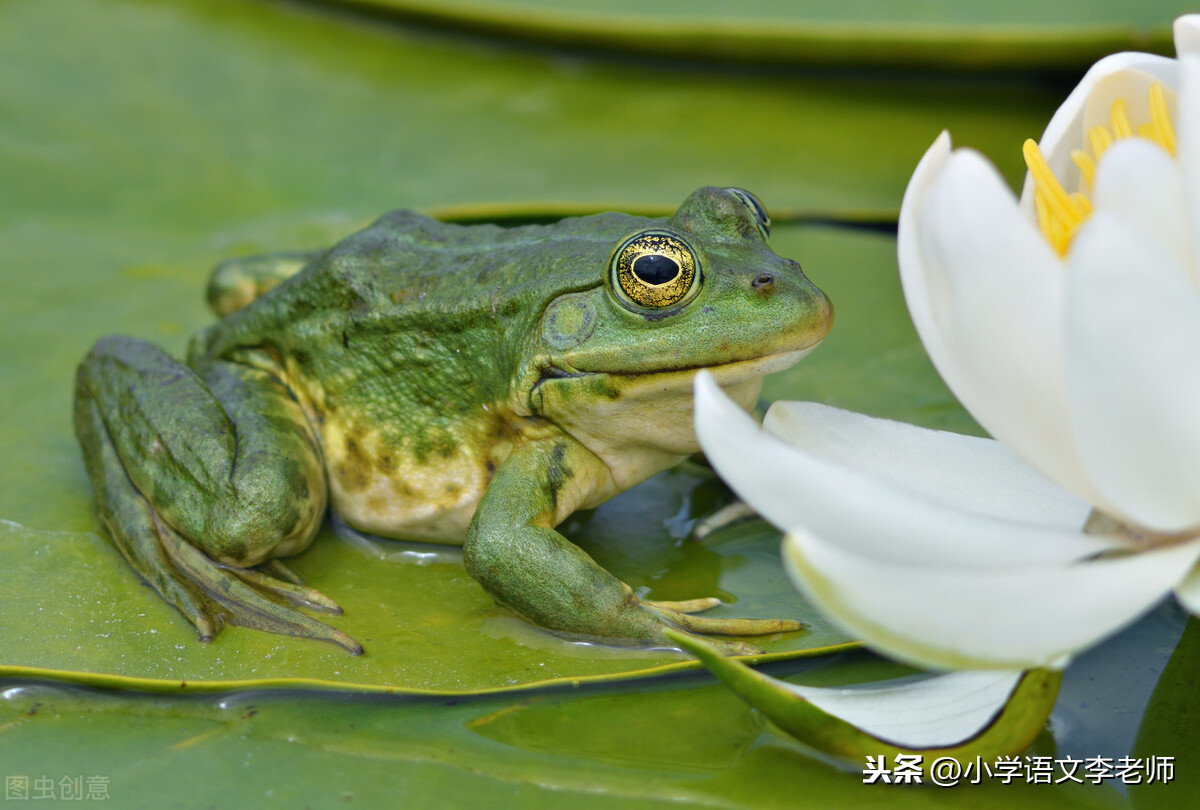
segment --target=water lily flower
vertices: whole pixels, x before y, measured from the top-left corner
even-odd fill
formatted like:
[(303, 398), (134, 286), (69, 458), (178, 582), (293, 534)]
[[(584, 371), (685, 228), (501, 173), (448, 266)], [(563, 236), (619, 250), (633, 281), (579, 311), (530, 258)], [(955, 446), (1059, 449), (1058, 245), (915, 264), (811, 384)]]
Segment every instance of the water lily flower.
[(1175, 21), (1176, 59), (1126, 52), (1098, 61), (1054, 115), (1040, 142), (1024, 145), (1030, 170), (1019, 202), (986, 159), (969, 150), (953, 150), (945, 132), (927, 151), (908, 187), (900, 213), (898, 255), (907, 304), (923, 344), (953, 393), (998, 442), (923, 429), (809, 403), (776, 403), (761, 430), (703, 375), (697, 378), (696, 430), (707, 456), (739, 495), (771, 522), (788, 530), (784, 559), (798, 585), (832, 617), (873, 647), (899, 659), (935, 668), (1060, 668), (1078, 651), (1121, 629), (1173, 591), (1186, 608), (1200, 615), (1200, 202), (1200, 15)]

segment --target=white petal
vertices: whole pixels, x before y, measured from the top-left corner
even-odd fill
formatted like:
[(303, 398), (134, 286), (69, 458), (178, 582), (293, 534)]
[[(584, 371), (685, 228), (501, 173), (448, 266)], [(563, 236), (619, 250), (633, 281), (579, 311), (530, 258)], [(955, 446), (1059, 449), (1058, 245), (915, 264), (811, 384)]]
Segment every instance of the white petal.
[(1126, 626), (1148, 610), (1181, 581), (1200, 556), (1200, 540), (1118, 558), (1063, 564), (1044, 564), (991, 570), (907, 565), (853, 553), (808, 532), (791, 532), (784, 542), (784, 563), (796, 583), (825, 614), (872, 647), (897, 659), (929, 667), (964, 668), (1000, 668), (1063, 667), (1071, 655)]
[(1098, 211), (1076, 238), (1071, 251), (1065, 329), (1072, 426), (1078, 448), (1091, 477), (1113, 509), (1142, 526), (1169, 533), (1200, 524), (1200, 348), (1200, 295), (1173, 258), (1112, 214)]
[(930, 293), (930, 286), (940, 284), (941, 268), (932, 268), (924, 255), (920, 230), (921, 224), (927, 216), (926, 201), (930, 188), (952, 154), (950, 135), (944, 130), (925, 153), (910, 179), (903, 198), (898, 220), (897, 249), (899, 266), (908, 308), (926, 351), (932, 359), (943, 378), (964, 376), (961, 370), (954, 365), (956, 358), (950, 350), (936, 315), (935, 303)]
[(976, 671), (950, 673), (901, 684), (869, 687), (823, 688), (784, 683), (789, 689), (824, 711), (850, 723), (867, 733), (901, 747), (914, 748), (948, 747), (962, 742), (980, 733), (1004, 706), (1023, 675), (1023, 671)]
[(1177, 56), (1181, 57), (1187, 54), (1200, 54), (1200, 15), (1196, 14), (1182, 15), (1175, 20), (1173, 28), (1174, 39)]
[(696, 433), (709, 461), (736, 492), (770, 522), (785, 529), (803, 526), (852, 545), (861, 553), (885, 559), (911, 561), (929, 565), (1000, 566), (1019, 565), (1029, 560), (1063, 561), (1081, 558), (1114, 546), (1118, 541), (965, 511), (934, 495), (898, 487), (887, 481), (805, 453), (760, 430), (753, 420), (722, 393), (709, 375), (703, 373), (696, 378)]
[[(1142, 138), (1131, 138), (1119, 141), (1106, 151), (1097, 171), (1092, 200), (1094, 209), (1112, 214), (1170, 255), (1180, 267), (1185, 268), (1194, 282), (1196, 278), (1195, 252), (1179, 164), (1164, 149)], [(1084, 231), (1090, 226), (1090, 222), (1083, 226)]]
[(1200, 566), (1195, 566), (1184, 580), (1175, 587), (1175, 596), (1185, 608), (1194, 615), (1200, 616)]
[(1091, 506), (1037, 473), (999, 442), (872, 417), (812, 402), (775, 402), (764, 419), (764, 428), (815, 459), (854, 470), (893, 486), (967, 512), (1078, 532), (1086, 520)]
[[(1186, 197), (1186, 211), (1191, 232), (1193, 256), (1200, 254), (1200, 54), (1193, 53), (1181, 59), (1181, 88), (1178, 98), (1176, 116), (1177, 159)], [(1194, 19), (1200, 19), (1200, 15), (1195, 15)]]
[(985, 428), (1043, 474), (1092, 503), (1095, 493), (1075, 455), (1068, 428), (1060, 342), (1063, 275), (1061, 264), (1039, 232), (1022, 217), (997, 171), (978, 154), (963, 149), (947, 157), (936, 179), (930, 185), (917, 214), (916, 252), (900, 254), (901, 277), (910, 313), (933, 362), (952, 391)]

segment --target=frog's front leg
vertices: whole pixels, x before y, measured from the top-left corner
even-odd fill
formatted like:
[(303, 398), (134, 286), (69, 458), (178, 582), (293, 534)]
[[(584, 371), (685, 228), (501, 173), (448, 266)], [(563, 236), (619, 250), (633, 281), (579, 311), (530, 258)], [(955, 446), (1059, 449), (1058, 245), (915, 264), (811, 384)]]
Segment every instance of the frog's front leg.
[(206, 642), (227, 622), (269, 631), (333, 641), (356, 653), (362, 649), (351, 637), (303, 614), (287, 603), (337, 612), (341, 609), (321, 594), (303, 586), (274, 557), (300, 551), (314, 538), (326, 505), (326, 483), (319, 448), (299, 405), (279, 379), (262, 369), (227, 361), (209, 361), (192, 370), (143, 340), (112, 335), (98, 342), (77, 373), (75, 423), (102, 519), (114, 544), (145, 580), (189, 619)]
[[(699, 634), (762, 635), (801, 629), (802, 624), (788, 620), (714, 619), (688, 615), (720, 604), (713, 598), (671, 603), (641, 600), (634, 592), (553, 528), (568, 515), (608, 478), (608, 470), (599, 459), (579, 443), (565, 436), (527, 443), (514, 451), (498, 471), (478, 506), (463, 547), (467, 570), (496, 600), (540, 626), (556, 631), (611, 639), (618, 642), (675, 647), (662, 631), (668, 627)], [(737, 641), (717, 642), (729, 654), (750, 654), (759, 650)]]

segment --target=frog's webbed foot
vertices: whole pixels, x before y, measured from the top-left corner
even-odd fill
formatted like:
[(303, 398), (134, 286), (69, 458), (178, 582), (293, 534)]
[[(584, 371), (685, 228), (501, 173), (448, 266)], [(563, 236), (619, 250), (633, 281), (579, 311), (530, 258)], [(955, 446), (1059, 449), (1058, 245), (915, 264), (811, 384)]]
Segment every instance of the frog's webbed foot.
[(769, 635), (806, 629), (806, 625), (799, 621), (787, 619), (720, 619), (690, 615), (706, 611), (725, 603), (713, 596), (683, 601), (665, 601), (639, 600), (642, 605), (661, 616), (669, 622), (685, 629), (707, 634), (749, 636)]
[(721, 619), (691, 615), (724, 604), (718, 599), (710, 597), (676, 602), (664, 601), (638, 600), (643, 607), (660, 618), (665, 627), (681, 631), (688, 635), (703, 637), (704, 641), (717, 647), (727, 654), (744, 655), (762, 653), (761, 649), (747, 643), (712, 639), (708, 635), (749, 636), (761, 636), (800, 631), (808, 628), (801, 622), (787, 619), (755, 619), (733, 618)]
[(254, 569), (220, 565), (188, 542), (162, 520), (131, 483), (120, 466), (110, 443), (104, 445), (96, 461), (108, 468), (103, 488), (97, 490), (97, 499), (112, 541), (140, 575), (168, 602), (175, 606), (196, 629), (200, 640), (207, 643), (228, 623), (278, 633), (332, 642), (357, 655), (363, 651), (361, 645), (345, 633), (310, 617), (286, 603), (338, 614), (342, 609), (319, 591), (302, 586), (294, 573), (277, 561), (270, 561)]
[(202, 641), (210, 641), (226, 623), (331, 642), (357, 654), (363, 648), (348, 635), (301, 612), (296, 606), (336, 613), (341, 609), (325, 595), (305, 586), (273, 556), (302, 550), (316, 533), (325, 505), (325, 483), (314, 441), (299, 406), (277, 379), (258, 369), (216, 361), (198, 374), (144, 341), (115, 336), (100, 341), (80, 367), (77, 379), (75, 420), (100, 514), (113, 544), (145, 580), (195, 626)]
[(295, 607), (303, 607), (328, 613), (341, 614), (341, 607), (319, 591), (270, 574), (281, 570), (294, 577), (289, 569), (273, 561), (257, 568), (242, 568), (217, 563), (156, 519), (156, 529), (162, 546), (173, 568), (180, 574), (183, 581), (176, 584), (193, 592), (199, 599), (181, 603), (164, 593), (198, 629), (202, 641), (208, 641), (224, 622), (268, 632), (310, 638), (334, 643), (357, 655), (363, 652), (361, 645), (347, 634), (308, 616)]

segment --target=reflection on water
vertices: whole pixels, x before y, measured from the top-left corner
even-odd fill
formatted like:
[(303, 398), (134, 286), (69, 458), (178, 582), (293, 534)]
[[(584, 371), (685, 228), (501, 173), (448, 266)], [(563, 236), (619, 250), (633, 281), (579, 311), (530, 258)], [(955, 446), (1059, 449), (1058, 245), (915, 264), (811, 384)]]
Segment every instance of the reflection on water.
[(439, 544), (389, 539), (359, 531), (346, 524), (338, 515), (331, 515), (331, 522), (334, 533), (350, 547), (370, 558), (405, 564), (422, 566), (440, 563), (462, 564), (462, 552), (460, 547)]
[(489, 638), (508, 640), (527, 648), (546, 651), (560, 657), (596, 660), (608, 659), (612, 660), (649, 659), (661, 664), (664, 655), (670, 655), (684, 661), (691, 659), (690, 655), (674, 648), (666, 647), (625, 646), (604, 640), (564, 633), (551, 632), (497, 608), (493, 611), (489, 611), (478, 631)]
[(692, 540), (689, 536), (697, 521), (714, 511), (730, 499), (729, 491), (710, 470), (691, 463), (686, 463), (650, 479), (593, 510), (575, 513), (558, 528), (562, 533), (586, 551), (602, 566), (631, 586), (640, 597), (661, 600), (683, 600), (714, 595), (729, 604), (737, 600), (733, 594), (718, 586), (722, 574), (744, 563), (736, 556), (725, 556), (715, 553), (703, 542)]

